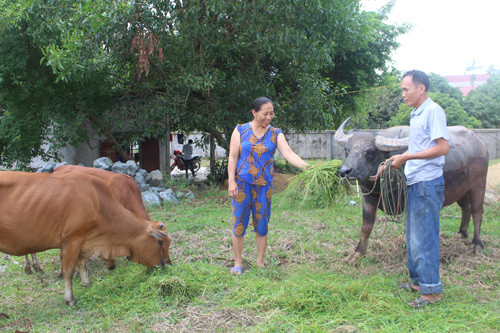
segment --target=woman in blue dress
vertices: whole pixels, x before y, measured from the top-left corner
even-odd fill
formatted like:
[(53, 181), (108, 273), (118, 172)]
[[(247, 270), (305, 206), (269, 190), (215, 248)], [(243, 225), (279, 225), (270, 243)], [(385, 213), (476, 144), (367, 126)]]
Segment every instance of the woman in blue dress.
[(236, 126), (231, 136), (228, 166), (228, 193), (231, 198), (233, 217), (232, 241), (235, 260), (231, 273), (236, 274), (242, 274), (242, 253), (244, 236), (248, 225), (251, 211), (254, 231), (256, 232), (257, 258), (255, 265), (259, 267), (264, 267), (264, 256), (267, 244), (268, 225), (271, 209), (272, 186), (274, 170), (274, 154), (277, 148), (283, 157), (291, 164), (299, 168), (305, 169), (309, 165), (291, 150), (281, 130), (270, 125), (274, 117), (274, 109), (273, 102), (265, 97), (258, 97), (252, 104), (252, 112), (254, 119), (246, 124)]

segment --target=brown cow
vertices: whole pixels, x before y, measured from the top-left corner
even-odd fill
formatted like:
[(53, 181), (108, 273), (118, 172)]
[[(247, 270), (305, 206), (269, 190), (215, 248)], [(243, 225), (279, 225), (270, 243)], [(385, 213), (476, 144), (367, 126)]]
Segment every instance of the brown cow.
[[(74, 305), (75, 301), (72, 288), (72, 278), (76, 265), (85, 273), (85, 260), (92, 255), (96, 255), (107, 260), (112, 260), (121, 256), (126, 256), (133, 261), (149, 267), (154, 267), (166, 263), (171, 264), (169, 253), (170, 238), (167, 234), (162, 224), (137, 217), (134, 213), (122, 206), (104, 180), (96, 176), (78, 172), (31, 173), (8, 171), (2, 171), (0, 175), (0, 212), (0, 251), (12, 255), (24, 255), (43, 251), (54, 248), (62, 248), (62, 264), (65, 287), (64, 299), (68, 305)], [(88, 277), (83, 277), (82, 284), (89, 285)]]
[[(143, 203), (140, 190), (136, 181), (131, 177), (127, 175), (110, 172), (101, 169), (70, 165), (64, 165), (56, 168), (54, 172), (61, 175), (70, 172), (74, 173), (79, 172), (97, 177), (101, 179), (107, 183), (111, 191), (115, 197), (125, 208), (129, 210), (141, 219), (151, 220), (149, 215)], [(42, 272), (38, 258), (34, 252), (32, 255), (33, 266), (36, 271)], [(28, 255), (25, 256), (24, 270), (29, 274), (31, 273), (31, 266)], [(111, 270), (116, 267), (114, 260), (104, 260), (107, 268)], [(79, 271), (83, 281), (86, 277), (86, 272)], [(62, 276), (62, 265), (59, 275)]]
[[(120, 202), (122, 206), (129, 210), (134, 214), (141, 219), (151, 220), (149, 215), (143, 203), (140, 189), (136, 181), (130, 176), (95, 168), (70, 165), (63, 165), (55, 169), (54, 172), (61, 175), (65, 174), (78, 172), (97, 177), (103, 180), (109, 187), (114, 197)], [(115, 261), (103, 259), (107, 268), (111, 270), (116, 267)], [(34, 257), (32, 261), (36, 261)]]

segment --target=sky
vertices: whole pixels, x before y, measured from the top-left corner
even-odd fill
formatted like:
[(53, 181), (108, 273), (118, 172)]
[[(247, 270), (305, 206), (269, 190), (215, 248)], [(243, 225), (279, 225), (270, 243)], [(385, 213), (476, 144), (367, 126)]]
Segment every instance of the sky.
[[(500, 4), (500, 0), (397, 0), (389, 16), (388, 23), (395, 24), (411, 23), (413, 27), (409, 33), (400, 36), (397, 40), (400, 44), (399, 48), (391, 54), (397, 69), (403, 72), (414, 69), (418, 69), (428, 73), (434, 73), (444, 76), (448, 75), (475, 74), (487, 73), (488, 68), (493, 65), (495, 69), (500, 70)], [(363, 10), (376, 11), (390, 0), (361, 0)], [(475, 63), (475, 69), (466, 73), (466, 69)]]

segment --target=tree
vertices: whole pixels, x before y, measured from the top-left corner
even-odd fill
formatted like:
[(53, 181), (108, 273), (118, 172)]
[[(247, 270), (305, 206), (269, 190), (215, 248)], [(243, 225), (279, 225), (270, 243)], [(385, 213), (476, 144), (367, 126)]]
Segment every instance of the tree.
[[(117, 142), (116, 132), (132, 128), (134, 135), (121, 139), (125, 141), (149, 137), (162, 138), (165, 134), (166, 118), (174, 129), (187, 132), (203, 131), (226, 147), (234, 125), (250, 120), (250, 103), (257, 96), (264, 95), (274, 99), (276, 106), (276, 127), (298, 130), (332, 128), (335, 117), (339, 117), (337, 91), (346, 85), (347, 78), (356, 78), (349, 87), (362, 86), (364, 82), (376, 82), (391, 51), (397, 46), (395, 39), (402, 29), (382, 23), (383, 16), (359, 11), (359, 1), (341, 0), (323, 2), (314, 0), (263, 0), (259, 1), (201, 0), (172, 1), (144, 0), (131, 3), (123, 1), (87, 0), (77, 2), (66, 0), (35, 0), (23, 2), (4, 1), (0, 18), (1, 67), (0, 72), (0, 103), (5, 115), (0, 121), (3, 127), (20, 120), (39, 128), (39, 134), (26, 146), (37, 147), (45, 140), (60, 144), (81, 142), (87, 138), (89, 127)], [(17, 71), (14, 60), (16, 52), (23, 55), (25, 71)], [(0, 133), (3, 150), (9, 143), (9, 137)], [(22, 154), (39, 155), (42, 150), (37, 149)], [(9, 19), (1, 15), (13, 12), (18, 13)], [(26, 142), (23, 133), (18, 140)], [(31, 98), (36, 91), (40, 98)], [(24, 48), (28, 47), (34, 52), (25, 52)], [(33, 74), (40, 78), (33, 82)], [(9, 20), (15, 24), (2, 24)]]
[[(370, 90), (376, 87), (395, 85), (392, 77), (400, 75), (394, 69), (387, 67), (391, 62), (391, 54), (399, 45), (397, 41), (397, 36), (407, 33), (412, 27), (406, 23), (400, 26), (385, 23), (394, 5), (395, 1), (390, 1), (376, 12), (362, 12), (356, 19), (356, 25), (353, 30), (350, 25), (346, 25), (344, 39), (336, 47), (332, 56), (334, 60), (332, 67), (328, 67), (323, 71), (325, 76), (331, 78), (333, 85), (342, 88), (347, 94), (340, 93), (338, 99), (342, 112), (342, 118), (346, 118), (347, 115), (356, 115), (364, 117), (366, 112), (367, 104), (372, 101), (372, 93), (365, 94), (361, 91)], [(381, 119), (377, 124), (370, 124), (370, 126), (383, 124), (385, 120)], [(393, 90), (389, 88), (388, 94), (394, 94)], [(339, 124), (344, 119), (336, 119)], [(359, 91), (361, 93), (350, 93)]]
[(469, 92), (469, 93), (465, 98), (464, 107), (469, 113), (480, 121), (483, 128), (496, 128), (500, 127), (500, 73), (492, 73), (490, 79), (484, 84)]
[(389, 122), (398, 112), (402, 101), (401, 90), (399, 80), (396, 76), (391, 75), (387, 77), (385, 86), (372, 90), (366, 92), (364, 97), (366, 114), (360, 116), (355, 118), (354, 123), (359, 127), (377, 129), (389, 127)]
[[(429, 97), (435, 102), (443, 108), (446, 114), (447, 124), (449, 126), (461, 125), (470, 128), (479, 128), (481, 124), (476, 118), (469, 116), (465, 110), (461, 106), (458, 101), (452, 98), (447, 94), (430, 92)], [(414, 109), (403, 103), (399, 108), (399, 112), (389, 122), (390, 126), (408, 125), (410, 120), (410, 113)]]
[(446, 94), (461, 104), (463, 103), (463, 95), (461, 91), (457, 88), (450, 85), (446, 78), (434, 73), (429, 74), (430, 83), (429, 92), (436, 92)]

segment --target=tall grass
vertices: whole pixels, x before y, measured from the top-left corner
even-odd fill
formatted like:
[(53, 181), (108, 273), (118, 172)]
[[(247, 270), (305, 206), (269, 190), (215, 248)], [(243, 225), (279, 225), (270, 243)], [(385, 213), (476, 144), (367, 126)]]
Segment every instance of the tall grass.
[(338, 168), (343, 162), (339, 160), (332, 160), (312, 167), (298, 174), (292, 178), (288, 186), (280, 195), (286, 201), (290, 201), (302, 205), (306, 204), (315, 207), (331, 206), (337, 199), (340, 193), (345, 193), (350, 191), (350, 185), (347, 180), (343, 179), (338, 176)]
[(88, 264), (92, 285), (88, 288), (81, 287), (78, 275), (74, 279), (74, 289), (77, 305), (70, 308), (63, 303), (63, 282), (55, 275), (59, 267), (58, 250), (47, 251), (39, 255), (44, 272), (26, 275), (21, 266), (23, 258), (0, 255), (0, 312), (10, 317), (0, 316), (0, 333), (26, 329), (29, 322), (31, 332), (187, 332), (200, 331), (271, 332), (413, 332), (492, 332), (500, 330), (499, 286), (500, 204), (485, 206), (482, 237), (486, 247), (483, 254), (471, 255), (469, 243), (455, 236), (460, 223), (458, 206), (447, 207), (442, 211), (441, 246), (441, 272), (445, 289), (443, 302), (416, 310), (406, 305), (417, 295), (397, 290), (397, 284), (407, 280), (404, 246), (404, 223), (388, 223), (382, 218), (376, 223), (371, 237), (367, 256), (361, 259), (357, 267), (342, 262), (357, 245), (361, 223), (361, 199), (354, 194), (338, 196), (330, 207), (314, 207), (302, 205), (278, 195), (274, 196), (265, 269), (255, 268), (256, 248), (253, 233), (248, 230), (244, 245), (244, 273), (237, 277), (228, 273), (233, 259), (231, 243), (231, 210), (226, 191), (212, 187), (197, 191), (196, 199), (149, 210), (153, 219), (165, 222), (172, 238), (171, 255), (174, 265), (163, 270), (149, 270), (123, 258), (118, 260), (115, 271), (107, 271), (100, 260), (94, 259)]

